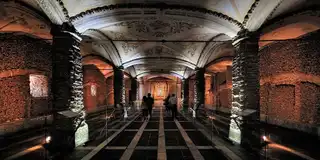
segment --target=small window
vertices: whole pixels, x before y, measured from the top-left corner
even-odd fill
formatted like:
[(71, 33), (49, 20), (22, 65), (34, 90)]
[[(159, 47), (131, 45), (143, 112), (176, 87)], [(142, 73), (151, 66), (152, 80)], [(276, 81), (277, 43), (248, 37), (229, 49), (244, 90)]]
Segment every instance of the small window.
[(48, 97), (48, 81), (47, 77), (43, 75), (38, 75), (32, 74), (29, 76), (30, 86), (30, 93), (32, 97), (40, 98), (41, 97)]
[(96, 85), (91, 85), (91, 94), (92, 96), (96, 96), (96, 92), (97, 88)]

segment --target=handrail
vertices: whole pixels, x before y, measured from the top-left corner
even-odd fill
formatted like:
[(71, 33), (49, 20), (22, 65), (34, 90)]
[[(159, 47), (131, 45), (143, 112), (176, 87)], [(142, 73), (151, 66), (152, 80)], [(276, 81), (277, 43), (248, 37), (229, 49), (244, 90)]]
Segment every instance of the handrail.
[[(107, 114), (106, 112), (106, 117), (105, 117), (106, 119), (106, 123), (102, 130), (100, 131), (99, 136), (100, 137), (105, 129), (106, 127), (106, 131), (107, 133), (108, 121), (109, 120), (113, 117), (114, 111), (115, 113), (116, 108), (113, 108), (113, 109), (110, 115), (108, 117), (108, 112)], [(107, 110), (105, 111), (107, 112)]]
[(108, 120), (108, 119), (112, 118), (114, 113), (116, 109), (114, 107), (110, 115), (108, 117), (108, 112), (105, 118)]

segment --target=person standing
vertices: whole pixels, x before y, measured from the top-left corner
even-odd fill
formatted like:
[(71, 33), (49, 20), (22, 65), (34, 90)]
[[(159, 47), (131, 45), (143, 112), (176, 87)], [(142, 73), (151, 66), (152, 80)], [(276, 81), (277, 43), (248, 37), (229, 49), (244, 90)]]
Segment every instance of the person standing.
[(151, 120), (152, 114), (152, 108), (154, 103), (154, 99), (151, 97), (151, 93), (148, 93), (147, 102), (148, 109), (150, 118)]
[(172, 119), (173, 121), (175, 117), (176, 119), (177, 117), (177, 99), (175, 95), (176, 94), (172, 94), (172, 95), (169, 100), (170, 106), (171, 104)]
[(141, 107), (142, 105), (143, 117), (143, 121), (147, 120), (148, 116), (148, 112), (147, 97), (145, 96), (143, 96), (142, 102)]
[(170, 93), (168, 96), (164, 101), (164, 103), (167, 115), (170, 111), (170, 107), (169, 109), (170, 105), (169, 101), (170, 97)]

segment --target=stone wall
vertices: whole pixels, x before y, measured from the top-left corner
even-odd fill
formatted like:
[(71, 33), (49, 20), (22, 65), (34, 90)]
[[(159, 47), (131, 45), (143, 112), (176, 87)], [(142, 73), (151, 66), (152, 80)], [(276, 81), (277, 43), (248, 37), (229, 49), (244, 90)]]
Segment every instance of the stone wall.
[(130, 95), (131, 85), (131, 79), (130, 78), (126, 78), (125, 81), (125, 98), (126, 100), (125, 101), (127, 105), (129, 104), (129, 100), (130, 96), (129, 93)]
[[(51, 62), (51, 45), (41, 40), (36, 39), (23, 35), (16, 35), (9, 33), (1, 33), (0, 36), (0, 103), (0, 123), (12, 121), (23, 118), (29, 118), (38, 116), (47, 113), (51, 105), (49, 102), (50, 92)], [(48, 95), (44, 97), (32, 97), (30, 93), (30, 86), (29, 75), (31, 74), (36, 74), (45, 75), (49, 80), (47, 88), (48, 92)]]
[(212, 79), (211, 79), (212, 77), (211, 76), (207, 76), (206, 78), (205, 76), (205, 107), (209, 107), (209, 108), (213, 106), (214, 98), (212, 87), (211, 82), (212, 84)]
[(207, 102), (206, 100), (206, 105), (210, 105), (209, 102), (211, 103), (211, 106), (218, 106), (218, 108), (224, 107), (222, 108), (226, 109), (230, 109), (231, 107), (231, 103), (232, 93), (231, 88), (232, 90), (232, 84), (231, 79), (232, 81), (231, 74), (231, 70), (225, 70), (227, 71), (216, 73), (217, 74), (213, 75), (212, 80), (207, 78), (206, 79), (206, 92), (209, 93), (208, 90), (212, 84), (212, 93), (206, 95), (206, 99), (211, 98), (211, 100)]
[[(268, 45), (260, 50), (260, 82), (261, 88), (260, 92), (261, 102), (261, 114), (266, 115), (270, 123), (292, 128), (301, 129), (301, 125), (314, 125), (320, 121), (315, 119), (319, 116), (319, 110), (320, 74), (320, 66), (319, 68), (320, 60), (320, 41), (319, 43), (320, 32), (316, 31), (302, 37), (297, 41), (279, 42)], [(263, 115), (262, 119), (267, 119)]]
[(319, 85), (312, 83), (306, 82), (302, 82), (301, 85), (301, 118), (301, 122), (307, 124), (315, 124), (319, 125), (320, 123), (320, 85)]
[(188, 98), (189, 102), (188, 105), (190, 106), (188, 107), (193, 107), (194, 105), (194, 90), (195, 76), (193, 76), (189, 78), (189, 100)]
[(114, 89), (113, 80), (113, 76), (111, 76), (107, 78), (106, 81), (106, 96), (107, 104), (108, 106), (113, 105), (114, 105)]
[(83, 77), (84, 93), (84, 105), (86, 110), (88, 111), (95, 110), (102, 106), (106, 105), (106, 94), (107, 96), (106, 89), (106, 81), (103, 74), (100, 71), (95, 65), (86, 65), (84, 66), (83, 67), (83, 71), (84, 79)]

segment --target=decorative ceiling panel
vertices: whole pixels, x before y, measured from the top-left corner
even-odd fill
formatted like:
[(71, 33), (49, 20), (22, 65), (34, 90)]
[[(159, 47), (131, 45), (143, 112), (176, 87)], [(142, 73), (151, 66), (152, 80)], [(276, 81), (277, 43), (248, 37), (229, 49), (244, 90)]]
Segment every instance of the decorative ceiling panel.
[(154, 71), (177, 71), (181, 72), (180, 71), (184, 72), (186, 68), (187, 67), (179, 65), (173, 64), (164, 64), (159, 63), (157, 64), (151, 65), (153, 64), (136, 65), (134, 66), (137, 72)]
[[(138, 41), (141, 40), (159, 40), (190, 41), (205, 41), (210, 39), (219, 33), (197, 24), (189, 23), (181, 21), (166, 20), (150, 18), (150, 17), (139, 21), (127, 21), (118, 23), (99, 29), (100, 31), (104, 33), (112, 39), (118, 41), (114, 41), (114, 42), (124, 63), (135, 59), (147, 57), (172, 57), (177, 58), (196, 63), (202, 50), (205, 45), (205, 42), (200, 43), (198, 42), (156, 42), (152, 41), (150, 42)], [(137, 41), (129, 42), (121, 41), (122, 40), (139, 40)]]
[[(200, 8), (206, 8), (206, 9), (222, 13), (239, 21), (241, 21), (245, 15), (247, 10), (249, 9), (251, 5), (253, 0), (241, 0), (241, 6), (238, 0), (196, 0), (198, 1), (192, 0), (147, 0), (149, 1), (143, 0), (129, 0), (131, 1), (123, 0), (62, 0), (65, 6), (69, 13), (69, 16), (74, 16), (82, 12), (99, 7), (118, 4), (135, 3), (149, 3), (147, 4), (164, 3), (174, 5), (180, 5), (182, 4), (186, 6), (192, 6)], [(241, 17), (237, 14), (239, 14), (234, 8), (236, 2), (237, 4), (238, 10), (240, 11)]]
[(26, 33), (42, 38), (49, 39), (52, 37), (50, 33), (50, 23), (43, 18), (41, 17), (31, 10), (19, 4), (12, 2), (0, 2), (0, 28), (1, 32), (22, 32)]
[(234, 8), (233, 10), (236, 12), (238, 12), (239, 16), (237, 17), (238, 19), (238, 21), (243, 22), (245, 16), (246, 16), (252, 5), (253, 4), (257, 1), (255, 0), (229, 0), (231, 4), (232, 4)]

